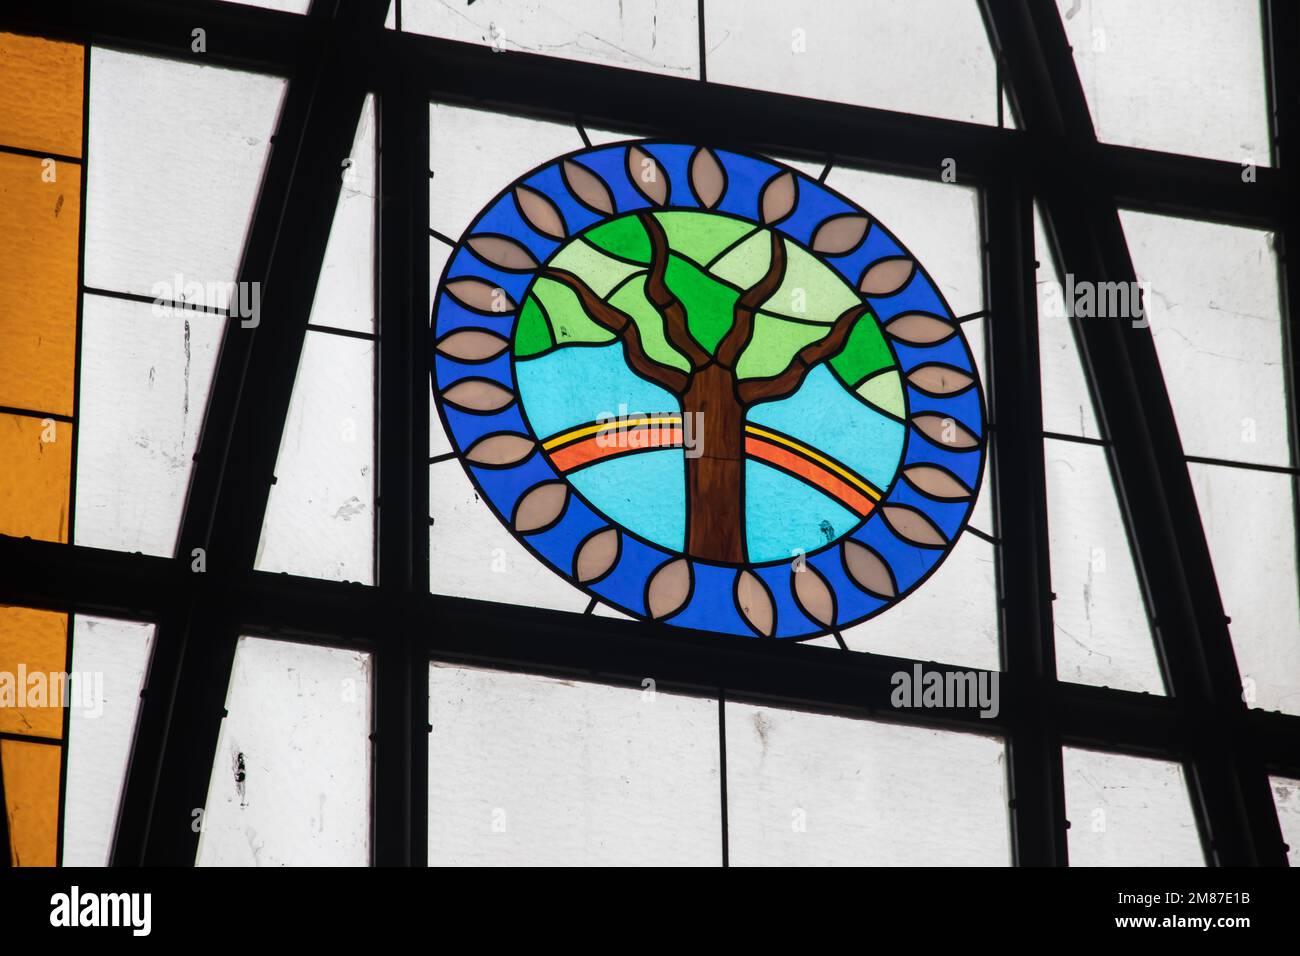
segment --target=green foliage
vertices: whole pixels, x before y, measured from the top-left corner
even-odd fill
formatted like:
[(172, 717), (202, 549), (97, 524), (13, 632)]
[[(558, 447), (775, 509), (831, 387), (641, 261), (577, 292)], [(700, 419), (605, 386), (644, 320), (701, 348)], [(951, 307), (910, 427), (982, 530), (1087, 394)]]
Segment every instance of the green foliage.
[[(732, 324), (736, 303), (743, 290), (755, 284), (771, 265), (771, 231), (715, 212), (672, 211), (655, 213), (670, 247), (664, 282), (685, 309), (689, 333), (711, 355)], [(800, 349), (822, 338), (840, 313), (862, 302), (856, 292), (817, 257), (786, 240), (786, 277), (757, 315), (753, 334), (736, 367), (740, 379), (772, 377), (783, 371)], [(645, 277), (651, 256), (651, 242), (636, 213), (609, 220), (568, 243), (547, 265), (576, 274), (595, 293), (635, 321), (646, 355), (658, 362), (687, 372), (690, 364), (666, 339), (660, 314), (647, 298)], [(589, 317), (572, 291), (551, 279), (539, 278), (522, 306), (513, 349), (519, 358), (528, 358), (568, 344), (596, 344), (615, 341), (615, 335)], [(871, 373), (892, 364), (892, 355), (875, 321), (866, 314), (856, 324), (843, 351), (830, 364), (850, 389)]]
[(851, 389), (871, 373), (893, 364), (892, 353), (875, 323), (865, 314), (855, 325), (842, 351), (830, 360), (831, 368)]

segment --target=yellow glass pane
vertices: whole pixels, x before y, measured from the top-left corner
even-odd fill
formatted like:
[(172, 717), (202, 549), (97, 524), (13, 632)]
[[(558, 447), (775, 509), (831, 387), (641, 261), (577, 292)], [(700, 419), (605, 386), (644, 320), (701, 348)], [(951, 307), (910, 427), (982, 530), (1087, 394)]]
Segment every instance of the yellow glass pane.
[(63, 675), (67, 661), (67, 615), (62, 613), (0, 605), (0, 732), (47, 737), (61, 737), (63, 721), (62, 694), (50, 675)]
[(80, 218), (80, 166), (0, 152), (0, 405), (71, 416), (73, 399)]
[(83, 48), (78, 45), (0, 32), (0, 145), (57, 153), (68, 156), (81, 156), (83, 92)]
[(4, 792), (9, 826), (13, 865), (18, 866), (55, 866), (57, 862), (57, 840), (61, 746), (5, 740), (0, 742), (0, 765), (3, 769)]
[(67, 541), (67, 531), (73, 426), (63, 422), (6, 413), (0, 415), (0, 534), (63, 542)]

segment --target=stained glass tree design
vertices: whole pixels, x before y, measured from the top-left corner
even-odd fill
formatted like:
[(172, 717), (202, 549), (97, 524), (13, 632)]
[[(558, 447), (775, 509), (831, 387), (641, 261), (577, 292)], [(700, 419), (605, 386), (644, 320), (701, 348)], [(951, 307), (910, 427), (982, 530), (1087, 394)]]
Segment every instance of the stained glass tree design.
[[(870, 309), (836, 274), (774, 230), (707, 213), (644, 211), (605, 223), (557, 255), (543, 271), (523, 311), (514, 349), (518, 358), (532, 357), (554, 348), (610, 343), (621, 344), (626, 363), (639, 375), (677, 398), (682, 414), (701, 424), (699, 455), (686, 458), (686, 552), (696, 558), (738, 564), (746, 561), (744, 501), (746, 411), (757, 404), (785, 399), (799, 389), (811, 369), (833, 358), (841, 381), (857, 382), (893, 363), (874, 321), (858, 322)], [(577, 299), (543, 309), (542, 301), (557, 302), (556, 290), (547, 285), (563, 287)], [(761, 275), (743, 285), (734, 284), (761, 268)]]
[(933, 283), (897, 239), (852, 202), (786, 166), (724, 149), (643, 141), (585, 149), (528, 172), (484, 208), (449, 260), (435, 304), (434, 387), (442, 420), (476, 487), (501, 520), (535, 555), (592, 595), (634, 615), (727, 632), (803, 638), (877, 614), (924, 581), (951, 548), (968, 517), (983, 466), (983, 408), (970, 351)]

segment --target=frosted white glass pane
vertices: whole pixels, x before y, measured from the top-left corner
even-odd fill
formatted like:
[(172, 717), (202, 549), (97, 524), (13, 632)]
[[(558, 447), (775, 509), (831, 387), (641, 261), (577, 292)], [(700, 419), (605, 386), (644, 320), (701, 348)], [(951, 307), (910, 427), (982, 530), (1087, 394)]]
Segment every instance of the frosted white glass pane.
[(536, 0), (479, 0), (475, 4), (449, 3), (438, 0), (402, 0), (402, 27), (404, 31), (491, 46), (498, 51), (517, 51), (685, 77), (699, 77), (698, 0), (640, 0), (634, 3), (608, 2), (557, 4)]
[(1001, 94), (1002, 108), (1002, 127), (1010, 129), (1020, 129), (1019, 125), (1016, 120), (1013, 106), (1010, 101), (1005, 92)]
[(726, 704), (727, 783), (730, 862), (734, 865), (1007, 865), (1010, 861), (1004, 748), (1001, 739), (739, 704)]
[[(967, 532), (932, 577), (904, 601), (879, 616), (841, 632), (849, 650), (939, 661), (970, 667), (999, 669), (999, 655), (994, 546)], [(957, 317), (979, 311), (984, 307), (980, 213), (977, 190), (966, 187), (833, 165), (825, 183), (861, 206), (893, 233), (926, 268)], [(962, 331), (973, 354), (983, 385), (987, 387), (985, 320), (976, 318), (962, 323)], [(991, 496), (986, 491), (987, 479), (983, 475), (970, 525), (992, 534)]]
[(1276, 807), (1284, 841), (1288, 844), (1288, 859), (1291, 867), (1300, 866), (1300, 781), (1274, 777), (1271, 781)]
[(69, 709), (68, 759), (64, 809), (64, 837), (62, 866), (106, 866), (109, 861), (119, 805), (136, 724), (141, 691), (155, 628), (154, 624), (75, 615), (71, 683), (76, 704)]
[(1048, 439), (1044, 447), (1047, 484), (1052, 588), (1056, 596), (1053, 609), (1057, 670), (1061, 680), (1156, 694), (1165, 693), (1146, 612), (1104, 449), (1098, 446)]
[(352, 651), (244, 637), (239, 640), (205, 807), (197, 860), (200, 866), (365, 865), (369, 864), (370, 722), (370, 655)]
[(996, 550), (991, 544), (966, 531), (936, 571), (916, 591), (880, 615), (840, 632), (847, 647), (851, 650), (993, 670), (1000, 668), (996, 575)]
[(708, 0), (705, 18), (708, 81), (847, 103), (996, 125), (998, 89), (995, 64), (977, 4), (944, 0), (912, 0), (906, 4), (883, 0), (798, 0), (758, 4), (741, 0)]
[[(957, 318), (984, 310), (982, 235), (978, 190), (959, 185), (833, 166), (826, 178), (826, 184), (851, 199), (893, 233), (924, 267)], [(962, 331), (970, 347), (982, 383), (987, 386), (984, 318), (963, 321)]]
[(718, 704), (713, 700), (439, 664), (430, 669), (429, 804), (429, 862), (434, 865), (719, 865), (721, 860)]
[(225, 0), (225, 2), (233, 2), (242, 5), (253, 6), (282, 11), (301, 14), (305, 14), (308, 10), (311, 0)]
[(259, 570), (280, 571), (319, 578), (373, 583), (374, 517), (374, 344), (370, 340), (308, 330), (277, 460), (275, 484), (271, 488), (256, 565)]
[(591, 612), (594, 616), (607, 617), (625, 620), (635, 620), (631, 616), (610, 606), (598, 601)]
[(390, 2), (387, 13), (384, 26), (388, 29), (396, 29), (396, 2)]
[(1157, 866), (1201, 866), (1205, 864), (1182, 767), (1176, 763), (1159, 760), (1068, 748), (1063, 749), (1066, 804), (1070, 827), (1067, 834), (1070, 866), (1152, 867)]
[(1189, 463), (1189, 468), (1219, 587), (1248, 703), (1258, 708), (1300, 715), (1300, 599), (1297, 582), (1295, 505), (1290, 476), (1239, 468)]
[(1138, 279), (1151, 284), (1146, 300), (1163, 376), (1172, 400), (1186, 454), (1285, 466), (1291, 463), (1288, 441), (1277, 267), (1271, 232), (1133, 212), (1120, 213)]
[[(856, 202), (896, 236), (927, 270), (956, 316), (961, 316), (984, 309), (982, 248), (978, 190), (964, 186), (933, 181), (833, 166), (826, 179), (826, 184)], [(969, 334), (969, 323), (962, 329)]]
[(211, 314), (89, 295), (83, 298), (83, 314), (75, 537), (75, 544), (165, 556), (173, 554), (196, 446), (226, 318)]
[(430, 227), (457, 241), (474, 216), (498, 193), (528, 171), (557, 156), (584, 147), (575, 126), (435, 103), (430, 106)]
[(1068, 287), (1052, 252), (1039, 209), (1035, 204), (1034, 223), (1040, 366), (1043, 422), (1045, 431), (1097, 439), (1102, 437), (1090, 391), (1087, 385), (1081, 358), (1067, 314), (1074, 297), (1072, 282)]
[(1249, 159), (1260, 165), (1269, 163), (1263, 36), (1259, 2), (1250, 0), (1057, 0), (1099, 139), (1111, 143), (1185, 153), (1239, 162)]
[[(632, 139), (645, 138), (649, 135), (643, 131), (633, 132), (611, 130), (590, 126), (584, 126), (583, 130), (587, 133), (587, 138), (593, 146), (599, 146), (622, 142)], [(782, 157), (781, 161), (793, 165), (797, 168), (801, 168), (799, 164)], [(817, 172), (812, 174), (816, 179), (822, 169), (818, 168)]]
[(310, 320), (312, 324), (369, 333), (374, 332), (375, 196), (376, 167), (375, 116), (375, 100), (372, 94), (366, 98), (347, 166), (341, 172), (342, 183), (320, 276), (315, 293)]
[(89, 113), (89, 158), (86, 219), (85, 283), (91, 287), (223, 306), (221, 284), (234, 282), (285, 85), (284, 79), (192, 63), (141, 56), (96, 48), (92, 50)]
[(515, 539), (476, 492), (459, 460), (449, 459), (430, 466), (430, 590), (434, 593), (572, 611), (583, 611), (591, 601), (586, 594), (564, 580)]

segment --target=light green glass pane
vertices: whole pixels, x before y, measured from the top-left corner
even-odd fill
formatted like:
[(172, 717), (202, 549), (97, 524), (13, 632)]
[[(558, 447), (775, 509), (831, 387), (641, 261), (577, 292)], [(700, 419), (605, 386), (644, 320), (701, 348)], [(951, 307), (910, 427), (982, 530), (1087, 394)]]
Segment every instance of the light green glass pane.
[(827, 327), (794, 322), (784, 318), (761, 313), (756, 316), (753, 337), (741, 356), (735, 369), (740, 379), (772, 377), (784, 371), (798, 350), (826, 335)]
[[(806, 321), (830, 323), (846, 310), (860, 304), (861, 299), (835, 272), (805, 250), (787, 241), (785, 245), (787, 263), (785, 275), (780, 286), (763, 305), (765, 311)], [(749, 288), (763, 277), (771, 263), (771, 235), (765, 230), (742, 243), (722, 257), (709, 271), (740, 289)]]
[(905, 417), (905, 404), (901, 378), (897, 370), (890, 370), (870, 377), (856, 389), (856, 393), (868, 404), (900, 419)]
[(602, 298), (607, 296), (618, 284), (642, 268), (609, 255), (595, 246), (583, 240), (578, 240), (570, 243), (552, 258), (547, 267), (568, 271), (582, 277), (591, 290)]
[(871, 373), (893, 364), (893, 357), (871, 313), (866, 313), (856, 322), (842, 351), (830, 361), (831, 367), (849, 387), (854, 387)]
[(637, 326), (643, 349), (650, 358), (685, 372), (690, 372), (689, 363), (666, 341), (663, 320), (646, 297), (645, 288), (645, 278), (634, 279), (621, 289), (609, 300), (612, 305), (631, 316)]
[(711, 260), (749, 233), (755, 232), (759, 227), (747, 222), (717, 215), (692, 212), (663, 212), (654, 215), (662, 226), (671, 248), (700, 266), (707, 267)]
[(569, 288), (551, 279), (541, 278), (535, 283), (533, 292), (550, 319), (551, 332), (558, 346), (579, 343), (600, 343), (612, 341), (615, 337), (611, 332), (599, 325), (589, 317), (576, 296)]

